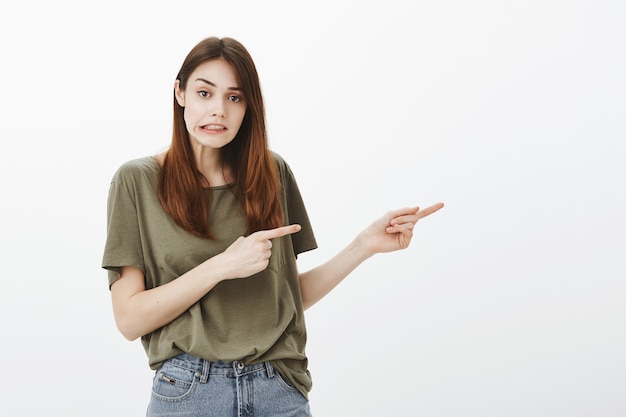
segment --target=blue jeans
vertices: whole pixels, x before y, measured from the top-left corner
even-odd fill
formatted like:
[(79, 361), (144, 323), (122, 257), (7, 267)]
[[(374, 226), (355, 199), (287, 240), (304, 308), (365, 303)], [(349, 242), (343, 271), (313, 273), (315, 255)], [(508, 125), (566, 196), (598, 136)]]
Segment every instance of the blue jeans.
[(311, 417), (308, 400), (297, 389), (293, 387), (267, 362), (258, 364), (246, 365), (238, 361), (228, 363), (220, 362), (210, 362), (188, 354), (184, 353), (166, 361), (155, 373), (151, 398), (147, 412), (147, 417), (167, 416), (196, 417)]

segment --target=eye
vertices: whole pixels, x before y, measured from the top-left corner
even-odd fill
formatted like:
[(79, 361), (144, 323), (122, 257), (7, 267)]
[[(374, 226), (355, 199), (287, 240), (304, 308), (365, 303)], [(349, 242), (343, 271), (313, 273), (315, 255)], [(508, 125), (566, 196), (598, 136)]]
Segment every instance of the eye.
[(229, 95), (229, 100), (235, 103), (238, 103), (242, 101), (242, 98), (239, 96), (235, 95), (231, 95), (230, 97)]
[(205, 98), (210, 96), (210, 93), (208, 91), (204, 90), (200, 90), (199, 92), (198, 90), (198, 94), (202, 97)]

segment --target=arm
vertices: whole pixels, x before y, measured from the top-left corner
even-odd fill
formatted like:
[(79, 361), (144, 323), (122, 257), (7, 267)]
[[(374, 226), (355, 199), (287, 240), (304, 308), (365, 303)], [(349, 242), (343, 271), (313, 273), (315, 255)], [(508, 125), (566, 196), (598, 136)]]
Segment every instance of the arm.
[(413, 235), (413, 229), (418, 220), (427, 216), (437, 211), (443, 207), (443, 203), (439, 203), (421, 210), (417, 207), (411, 208), (406, 208), (390, 212), (377, 220), (357, 235), (355, 239), (345, 248), (327, 262), (309, 271), (301, 273), (299, 277), (304, 308), (307, 309), (320, 300), (334, 288), (359, 265), (374, 254), (388, 252), (408, 248)]
[(121, 268), (120, 278), (111, 287), (112, 304), (115, 320), (119, 330), (128, 340), (133, 340), (151, 332), (171, 322), (204, 296), (223, 280), (249, 277), (267, 267), (271, 253), (271, 239), (300, 231), (300, 225), (291, 225), (275, 229), (256, 232), (247, 237), (240, 237), (223, 252), (209, 259), (167, 284), (147, 290), (144, 283), (144, 274), (139, 268), (125, 266)]
[(220, 280), (226, 278), (218, 270), (218, 260), (214, 257), (165, 285), (147, 290), (145, 288), (143, 272), (138, 268), (126, 266), (121, 269), (120, 277), (111, 287), (112, 304), (116, 325), (125, 338), (133, 340), (161, 327), (172, 321), (212, 289)]

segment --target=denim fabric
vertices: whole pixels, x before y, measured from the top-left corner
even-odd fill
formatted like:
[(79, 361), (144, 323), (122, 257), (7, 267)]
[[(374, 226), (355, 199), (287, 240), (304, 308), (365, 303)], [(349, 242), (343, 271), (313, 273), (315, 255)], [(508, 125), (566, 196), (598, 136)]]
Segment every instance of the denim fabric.
[(222, 362), (210, 362), (185, 353), (168, 360), (155, 372), (151, 398), (147, 412), (147, 417), (167, 416), (198, 417), (311, 417), (308, 400), (295, 388), (288, 383), (268, 362), (258, 364), (246, 365), (238, 361), (226, 363)]

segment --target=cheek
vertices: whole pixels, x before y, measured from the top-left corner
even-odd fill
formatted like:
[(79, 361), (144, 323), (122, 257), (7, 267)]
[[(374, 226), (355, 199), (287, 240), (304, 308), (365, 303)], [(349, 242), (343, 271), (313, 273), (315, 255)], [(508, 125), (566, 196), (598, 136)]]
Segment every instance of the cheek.
[(196, 112), (194, 112), (194, 110), (193, 106), (186, 106), (184, 109), (184, 120), (186, 125), (189, 131), (190, 130), (191, 131), (198, 119)]
[(245, 117), (247, 108), (245, 107), (242, 109), (237, 109), (237, 111), (236, 113), (239, 126), (243, 123), (244, 117)]
[(191, 120), (190, 121), (189, 113), (185, 107), (184, 116), (184, 120), (186, 128), (189, 133), (191, 133), (193, 128), (193, 124)]

